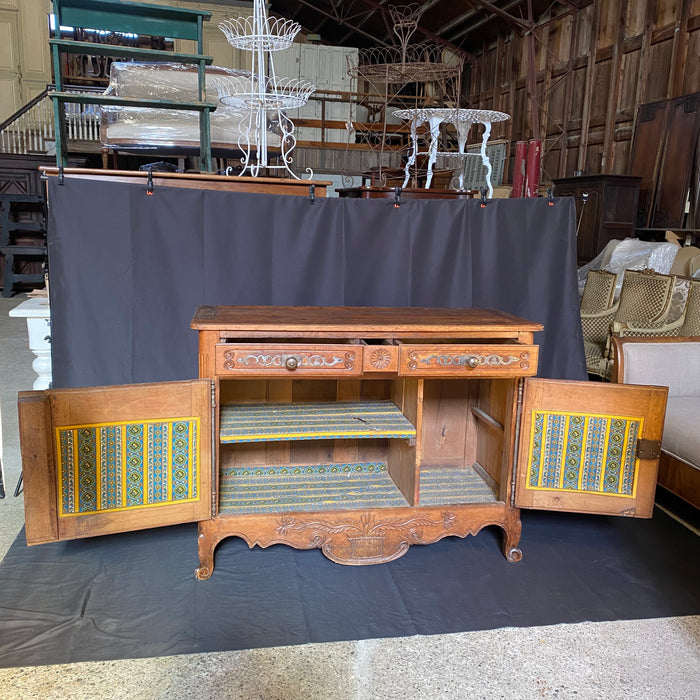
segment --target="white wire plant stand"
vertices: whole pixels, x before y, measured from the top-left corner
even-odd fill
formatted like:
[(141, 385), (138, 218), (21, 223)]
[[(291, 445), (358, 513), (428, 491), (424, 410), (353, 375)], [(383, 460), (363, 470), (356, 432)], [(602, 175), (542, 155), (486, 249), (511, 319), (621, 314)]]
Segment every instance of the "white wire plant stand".
[[(295, 179), (301, 179), (291, 170), (293, 152), (296, 145), (293, 121), (286, 112), (304, 106), (317, 87), (309, 82), (293, 78), (277, 78), (271, 53), (289, 48), (302, 26), (288, 19), (268, 18), (264, 0), (254, 0), (253, 16), (226, 20), (218, 25), (233, 48), (252, 52), (252, 68), (250, 77), (235, 76), (216, 79), (215, 84), (221, 102), (231, 106), (242, 114), (239, 129), (238, 147), (242, 153), (240, 177), (247, 173), (257, 178), (262, 171), (283, 170)], [(280, 154), (272, 164), (268, 150), (268, 123), (276, 123), (280, 132)], [(313, 177), (312, 169), (306, 168), (309, 178)]]
[(374, 155), (374, 168), (381, 183), (383, 170), (390, 171), (402, 166), (402, 162), (413, 147), (404, 136), (401, 122), (391, 124), (390, 119), (400, 109), (417, 109), (430, 107), (453, 108), (459, 104), (461, 79), (466, 56), (432, 43), (409, 44), (425, 7), (415, 4), (405, 6), (388, 6), (398, 44), (394, 46), (360, 49), (356, 63), (348, 65), (348, 74), (355, 82), (354, 93), (369, 93), (374, 97), (373, 106), (378, 118), (370, 129), (365, 130), (358, 124), (352, 124), (357, 139), (368, 146)]

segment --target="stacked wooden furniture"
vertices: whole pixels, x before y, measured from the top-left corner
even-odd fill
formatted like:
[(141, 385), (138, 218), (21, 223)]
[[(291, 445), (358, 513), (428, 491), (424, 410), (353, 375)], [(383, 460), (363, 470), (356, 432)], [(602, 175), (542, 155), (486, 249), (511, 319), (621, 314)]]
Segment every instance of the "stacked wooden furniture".
[[(3, 297), (11, 297), (16, 284), (27, 283), (43, 286), (43, 273), (40, 267), (47, 257), (44, 200), (40, 194), (0, 194), (0, 254), (5, 258), (2, 278), (3, 288)], [(16, 213), (19, 208), (23, 209), (21, 216)], [(20, 269), (20, 264), (29, 269)]]
[(388, 562), (404, 554), (412, 544), (428, 544), (448, 536), (465, 537), (493, 524), (504, 531), (503, 551), (510, 562), (520, 560), (521, 507), (649, 517), (652, 511), (666, 389), (536, 379), (538, 350), (532, 339), (540, 325), (493, 310), (329, 307), (224, 307), (200, 306), (191, 324), (199, 333), (200, 379), (188, 382), (21, 393), (19, 403), (25, 488), (26, 534), (30, 544), (192, 521), (199, 521), (199, 579), (212, 575), (216, 543), (234, 534), (262, 548), (279, 542), (298, 548), (319, 548), (334, 562), (357, 565)]
[[(57, 39), (50, 40), (56, 91), (49, 94), (54, 104), (57, 164), (61, 168), (67, 165), (65, 126), (65, 104), (88, 104), (195, 111), (200, 113), (200, 171), (211, 172), (210, 121), (209, 115), (217, 106), (205, 100), (205, 66), (211, 65), (213, 58), (203, 55), (203, 21), (209, 20), (211, 15), (208, 11), (117, 0), (53, 0)], [(145, 99), (64, 91), (61, 55), (80, 54), (106, 56), (143, 61), (171, 62), (196, 65), (198, 70), (199, 100), (192, 102), (163, 99)], [(60, 26), (67, 26), (197, 41), (197, 52), (192, 54), (60, 39)]]

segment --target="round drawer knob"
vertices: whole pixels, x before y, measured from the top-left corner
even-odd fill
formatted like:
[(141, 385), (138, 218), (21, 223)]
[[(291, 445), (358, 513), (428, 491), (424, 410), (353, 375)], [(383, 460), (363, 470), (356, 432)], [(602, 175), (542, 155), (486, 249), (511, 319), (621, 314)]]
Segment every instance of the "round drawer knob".
[(471, 368), (475, 368), (479, 366), (479, 358), (475, 356), (472, 356), (467, 359), (467, 365)]
[(291, 371), (295, 370), (298, 366), (299, 362), (298, 358), (291, 356), (286, 359), (285, 365), (287, 369)]

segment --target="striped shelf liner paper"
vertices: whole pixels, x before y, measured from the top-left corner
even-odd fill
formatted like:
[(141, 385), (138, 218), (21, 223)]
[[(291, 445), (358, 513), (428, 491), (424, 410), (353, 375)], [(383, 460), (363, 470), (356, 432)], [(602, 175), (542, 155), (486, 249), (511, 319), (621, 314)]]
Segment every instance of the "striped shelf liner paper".
[(242, 404), (222, 406), (220, 416), (220, 443), (296, 440), (365, 438), (413, 438), (416, 434), (415, 428), (391, 401), (363, 401), (359, 402), (296, 403), (282, 404)]
[[(305, 466), (221, 468), (220, 473), (219, 507), (221, 513), (248, 513), (294, 511), (311, 511), (391, 507), (404, 507), (408, 504), (389, 476), (385, 463), (351, 463)], [(471, 469), (447, 468), (422, 471), (420, 478), (420, 506), (494, 502), (497, 500), (493, 492), (478, 474)]]
[(307, 466), (220, 468), (219, 507), (221, 513), (258, 513), (288, 511), (308, 511), (408, 506), (408, 504), (390, 477), (384, 463), (350, 463)]

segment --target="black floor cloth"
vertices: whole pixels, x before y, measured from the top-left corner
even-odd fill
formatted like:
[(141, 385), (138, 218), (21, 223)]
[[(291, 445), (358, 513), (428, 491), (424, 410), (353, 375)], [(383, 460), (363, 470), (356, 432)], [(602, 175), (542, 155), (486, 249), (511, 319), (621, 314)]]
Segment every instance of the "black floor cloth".
[(700, 614), (700, 538), (658, 509), (651, 520), (530, 512), (523, 513), (522, 562), (508, 563), (500, 551), (500, 528), (487, 528), (475, 537), (446, 539), (429, 546), (412, 546), (404, 557), (385, 565), (350, 567), (330, 563), (319, 550), (299, 551), (283, 545), (251, 550), (238, 538), (225, 539), (217, 548), (214, 575), (207, 581), (196, 581), (196, 525), (187, 525), (27, 548), (21, 533), (0, 566), (0, 663), (2, 667), (117, 659), (411, 635), (447, 633), (508, 627)]

